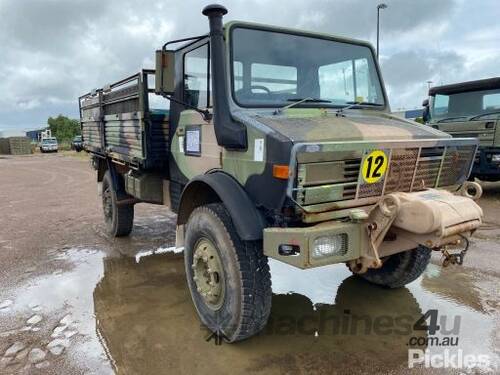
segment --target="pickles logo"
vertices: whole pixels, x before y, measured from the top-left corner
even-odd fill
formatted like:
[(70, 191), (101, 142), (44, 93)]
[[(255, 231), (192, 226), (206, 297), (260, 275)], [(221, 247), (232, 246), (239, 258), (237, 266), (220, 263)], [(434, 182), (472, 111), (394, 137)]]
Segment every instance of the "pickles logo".
[(362, 175), (365, 182), (371, 184), (378, 182), (384, 175), (387, 169), (388, 163), (388, 159), (384, 151), (378, 150), (374, 150), (365, 158), (363, 163), (362, 170)]

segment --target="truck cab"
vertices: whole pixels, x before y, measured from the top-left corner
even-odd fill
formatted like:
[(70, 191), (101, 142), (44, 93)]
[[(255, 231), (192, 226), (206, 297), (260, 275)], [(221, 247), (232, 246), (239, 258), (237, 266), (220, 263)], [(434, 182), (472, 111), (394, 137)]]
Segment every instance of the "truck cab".
[[(134, 204), (142, 202), (167, 205), (177, 214), (176, 246), (184, 251), (186, 277), (195, 308), (203, 324), (229, 342), (240, 341), (261, 331), (269, 317), (272, 291), (268, 257), (304, 269), (344, 262), (354, 274), (380, 286), (398, 288), (415, 280), (426, 268), (432, 251), (441, 251), (447, 264), (462, 264), (472, 234), (482, 223), (482, 211), (474, 201), (482, 195), (479, 184), (467, 181), (478, 144), (475, 138), (454, 138), (440, 131), (392, 115), (373, 47), (366, 42), (313, 32), (244, 22), (222, 23), (227, 10), (221, 5), (209, 5), (202, 10), (209, 22), (209, 34), (167, 42), (156, 54), (156, 67), (83, 95), (79, 100), (84, 147), (92, 156), (98, 182), (102, 184), (103, 211), (107, 230), (111, 236), (127, 236), (133, 228)], [(170, 103), (169, 111), (159, 111), (150, 107), (152, 93)]]
[(476, 155), (471, 177), (475, 177), (487, 181), (500, 181), (500, 77), (453, 84), (431, 88), (429, 92), (429, 99), (424, 104), (425, 118), (427, 125), (445, 132), (455, 137), (476, 137), (479, 141), (479, 149)]

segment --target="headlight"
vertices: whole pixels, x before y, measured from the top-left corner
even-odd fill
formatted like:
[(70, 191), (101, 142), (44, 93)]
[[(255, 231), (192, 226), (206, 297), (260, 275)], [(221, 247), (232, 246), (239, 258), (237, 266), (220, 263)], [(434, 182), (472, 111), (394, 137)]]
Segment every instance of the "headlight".
[(328, 256), (341, 256), (347, 254), (348, 247), (347, 234), (343, 233), (339, 234), (317, 237), (314, 241), (313, 246), (313, 250), (312, 254), (313, 258), (320, 258)]
[(500, 154), (493, 154), (492, 157), (492, 162), (500, 162)]

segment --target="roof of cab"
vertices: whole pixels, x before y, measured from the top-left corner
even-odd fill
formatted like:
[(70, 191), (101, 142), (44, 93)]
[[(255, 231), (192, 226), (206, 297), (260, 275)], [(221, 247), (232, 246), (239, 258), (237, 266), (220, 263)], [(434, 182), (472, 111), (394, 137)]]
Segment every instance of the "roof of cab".
[(324, 33), (308, 30), (294, 28), (290, 28), (278, 26), (267, 24), (256, 23), (252, 22), (240, 21), (234, 20), (236, 21), (230, 21), (224, 24), (224, 29), (228, 31), (232, 28), (238, 26), (250, 28), (263, 29), (275, 31), (284, 33), (288, 33), (333, 40), (346, 43), (364, 45), (372, 49), (373, 49), (372, 44), (364, 40), (355, 39), (342, 36)]
[(459, 93), (464, 92), (485, 90), (496, 89), (500, 89), (500, 77), (494, 77), (492, 78), (484, 79), (464, 82), (446, 85), (441, 86), (437, 86), (430, 88), (429, 93), (430, 96), (433, 96), (437, 94), (443, 94), (447, 95)]

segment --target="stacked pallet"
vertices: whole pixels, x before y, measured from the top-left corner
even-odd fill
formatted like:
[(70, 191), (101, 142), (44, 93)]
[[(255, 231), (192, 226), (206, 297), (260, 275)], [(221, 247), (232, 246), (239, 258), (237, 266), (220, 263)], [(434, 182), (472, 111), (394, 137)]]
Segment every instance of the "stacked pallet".
[(10, 154), (10, 148), (8, 138), (0, 138), (0, 154)]
[(8, 138), (0, 138), (0, 154), (21, 155), (31, 154), (32, 152), (31, 140), (27, 137), (10, 137)]

